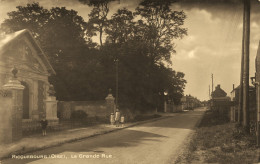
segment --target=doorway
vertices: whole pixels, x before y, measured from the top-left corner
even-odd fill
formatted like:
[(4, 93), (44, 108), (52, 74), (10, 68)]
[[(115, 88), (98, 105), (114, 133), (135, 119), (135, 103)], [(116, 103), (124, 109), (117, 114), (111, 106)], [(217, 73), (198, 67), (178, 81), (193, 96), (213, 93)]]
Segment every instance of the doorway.
[(29, 87), (27, 83), (22, 81), (21, 84), (25, 87), (23, 91), (23, 119), (29, 119)]

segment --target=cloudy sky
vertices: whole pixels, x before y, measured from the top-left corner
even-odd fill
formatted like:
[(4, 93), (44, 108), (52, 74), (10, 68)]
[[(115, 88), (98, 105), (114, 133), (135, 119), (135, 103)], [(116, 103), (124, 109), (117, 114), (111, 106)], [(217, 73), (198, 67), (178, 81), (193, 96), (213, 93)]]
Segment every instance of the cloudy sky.
[[(211, 85), (211, 74), (214, 73), (214, 86), (220, 84), (221, 86), (229, 95), (233, 84), (239, 85), (240, 73), (242, 38), (242, 24), (243, 6), (240, 0), (179, 0), (179, 3), (176, 3), (171, 7), (175, 10), (183, 10), (187, 16), (185, 23), (185, 27), (188, 28), (188, 36), (187, 36), (181, 40), (175, 40), (177, 53), (172, 55), (173, 67), (175, 70), (185, 72), (187, 83), (185, 94), (190, 94), (204, 100), (209, 98), (209, 85)], [(91, 9), (87, 6), (82, 4), (77, 0), (0, 0), (0, 23), (7, 17), (6, 13), (15, 10), (17, 5), (24, 5), (36, 1), (46, 8), (50, 8), (56, 6), (60, 7), (65, 6), (69, 9), (74, 9), (86, 20)], [(260, 38), (260, 2), (257, 0), (252, 0), (251, 20), (250, 55), (250, 76), (254, 76), (255, 68), (254, 62)], [(111, 11), (110, 15), (117, 9), (123, 7), (133, 10), (137, 5), (139, 0), (119, 0), (110, 5)]]
[[(186, 78), (188, 82), (186, 89), (186, 94), (190, 93), (203, 100), (209, 98), (209, 86), (211, 83), (211, 73), (214, 73), (214, 85), (215, 87), (218, 83), (229, 95), (234, 83), (236, 87), (240, 82), (241, 53), (242, 49), (242, 31), (243, 7), (242, 3), (232, 3), (232, 1), (223, 3), (206, 3), (201, 0), (200, 2), (186, 3), (180, 4), (178, 8), (184, 10), (188, 17), (186, 21), (186, 26), (189, 30), (189, 35), (185, 38), (183, 40), (177, 41), (177, 53), (173, 58), (174, 63), (173, 67), (178, 70), (186, 73)], [(260, 38), (260, 2), (252, 1), (251, 20), (250, 69), (250, 76), (254, 76), (255, 68), (255, 58)]]

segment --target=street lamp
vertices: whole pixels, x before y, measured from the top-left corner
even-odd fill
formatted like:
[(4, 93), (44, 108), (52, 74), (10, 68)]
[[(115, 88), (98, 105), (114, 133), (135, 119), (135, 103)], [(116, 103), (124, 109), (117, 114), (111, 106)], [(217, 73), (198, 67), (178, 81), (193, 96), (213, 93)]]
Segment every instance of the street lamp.
[(251, 82), (253, 85), (257, 85), (257, 82), (255, 82), (256, 77), (250, 77), (251, 81)]
[(120, 60), (117, 59), (115, 60), (116, 64), (116, 110), (118, 110), (118, 61)]
[(164, 91), (164, 111), (166, 114), (167, 110), (167, 99), (168, 91)]

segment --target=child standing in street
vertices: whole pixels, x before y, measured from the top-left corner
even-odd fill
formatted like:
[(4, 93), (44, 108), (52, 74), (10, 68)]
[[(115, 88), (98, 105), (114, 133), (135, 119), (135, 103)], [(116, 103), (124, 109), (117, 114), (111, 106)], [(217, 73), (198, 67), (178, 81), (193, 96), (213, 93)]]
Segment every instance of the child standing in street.
[(125, 117), (122, 115), (120, 119), (121, 127), (124, 127)]
[(42, 135), (45, 136), (46, 136), (46, 131), (48, 123), (48, 122), (44, 117), (41, 121), (42, 131)]
[(120, 117), (120, 113), (118, 109), (115, 114), (115, 119), (116, 127), (119, 127)]

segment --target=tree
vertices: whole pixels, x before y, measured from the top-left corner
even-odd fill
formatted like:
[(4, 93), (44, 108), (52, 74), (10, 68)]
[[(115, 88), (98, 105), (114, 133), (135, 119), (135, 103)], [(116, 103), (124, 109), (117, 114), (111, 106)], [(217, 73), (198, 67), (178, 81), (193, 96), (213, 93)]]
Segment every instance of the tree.
[(134, 33), (135, 32), (134, 30), (135, 26), (134, 17), (133, 13), (125, 8), (121, 9), (117, 9), (119, 10), (114, 14), (113, 14), (111, 18), (108, 22), (108, 26), (106, 29), (107, 37), (107, 41), (109, 41), (113, 43), (123, 43), (131, 39), (133, 39)]
[(39, 41), (41, 46), (47, 55), (51, 60), (52, 64), (55, 65), (59, 59), (61, 55), (69, 57), (75, 57), (71, 51), (79, 50), (77, 48), (85, 45), (84, 33), (86, 29), (86, 22), (84, 22), (83, 18), (77, 15), (77, 12), (73, 10), (68, 10), (64, 7), (60, 8), (57, 7), (50, 10), (45, 9), (37, 3), (33, 3), (31, 4), (27, 4), (27, 6), (17, 6), (17, 11), (13, 11), (8, 13), (9, 18), (4, 20), (4, 21), (1, 25), (1, 29), (7, 33), (9, 33), (24, 29), (30, 30), (37, 41)]
[[(86, 68), (81, 71), (81, 66), (85, 64), (87, 56), (90, 56), (89, 52), (93, 52), (91, 45), (87, 44), (85, 39), (86, 23), (74, 10), (68, 10), (64, 7), (56, 7), (49, 10), (45, 9), (38, 4), (40, 3), (34, 3), (23, 6), (17, 6), (17, 10), (8, 13), (9, 18), (4, 21), (1, 25), (1, 29), (8, 33), (24, 29), (29, 29), (33, 34), (33, 35), (40, 44), (43, 50), (49, 59), (57, 74), (49, 79), (54, 85), (59, 100), (65, 100), (78, 98), (81, 93), (77, 93), (74, 91), (78, 91), (77, 86), (81, 89), (86, 87), (89, 83), (84, 82), (74, 75), (79, 75), (78, 72), (81, 72), (81, 77), (87, 72), (82, 72), (89, 69)], [(87, 59), (88, 63), (92, 63), (95, 58)], [(90, 64), (87, 66), (94, 66)]]
[[(116, 68), (115, 60), (119, 60), (119, 103), (120, 107), (143, 111), (158, 108), (160, 103), (160, 99), (164, 91), (168, 90), (170, 99), (177, 104), (182, 96), (185, 85), (184, 74), (173, 70), (165, 66), (165, 62), (169, 62), (170, 54), (174, 51), (171, 38), (180, 38), (185, 35), (186, 29), (181, 27), (186, 15), (182, 12), (176, 13), (169, 8), (169, 3), (152, 2), (152, 0), (143, 1), (134, 13), (124, 8), (118, 10), (108, 21), (107, 16), (109, 11), (108, 4), (111, 0), (79, 0), (93, 7), (89, 21), (85, 22), (81, 16), (74, 10), (68, 10), (64, 7), (56, 7), (49, 10), (43, 8), (37, 3), (25, 6), (18, 6), (17, 11), (9, 12), (9, 18), (5, 20), (1, 27), (7, 32), (11, 32), (27, 28), (32, 31), (35, 37), (40, 43), (43, 49), (48, 56), (57, 74), (49, 79), (53, 83), (56, 90), (58, 100), (97, 100), (104, 99), (110, 87), (115, 94), (116, 88)], [(91, 41), (92, 37), (98, 33), (100, 34), (100, 42), (101, 46), (98, 49)], [(106, 42), (102, 44), (102, 40), (104, 32), (106, 33)]]
[(41, 6), (39, 6), (39, 3), (33, 3), (31, 4), (27, 4), (27, 6), (26, 7), (22, 6), (17, 6), (17, 11), (13, 11), (8, 13), (7, 14), (9, 18), (4, 20), (2, 24), (1, 25), (1, 30), (2, 30), (7, 33), (12, 33), (22, 29), (26, 29), (30, 30), (35, 38), (38, 39), (44, 31), (42, 29), (48, 21), (50, 17), (50, 12), (46, 9), (45, 9)]
[(140, 21), (140, 25), (146, 26), (146, 33), (142, 34), (146, 37), (146, 41), (150, 43), (152, 47), (151, 55), (155, 62), (160, 62), (165, 61), (170, 63), (170, 57), (172, 52), (174, 52), (174, 46), (173, 39), (181, 38), (185, 35), (187, 35), (187, 29), (182, 27), (186, 18), (185, 12), (181, 11), (173, 11), (170, 7), (173, 1), (167, 1), (145, 0), (140, 3), (139, 7), (137, 7), (135, 15), (139, 15), (143, 18)]
[[(166, 18), (159, 15), (161, 20), (156, 19), (150, 20), (149, 15), (154, 14), (146, 10), (138, 9), (140, 12), (133, 13), (124, 8), (125, 9), (120, 9), (114, 14), (108, 22), (108, 26), (106, 30), (107, 36), (106, 48), (110, 50), (112, 54), (106, 52), (106, 56), (113, 56), (115, 59), (119, 59), (119, 98), (121, 106), (126, 105), (131, 106), (131, 109), (143, 110), (147, 107), (152, 108), (158, 108), (158, 104), (162, 95), (165, 90), (168, 90), (170, 99), (173, 100), (176, 104), (179, 103), (182, 96), (186, 81), (184, 79), (184, 74), (180, 72), (176, 72), (169, 68), (165, 67), (163, 61), (169, 61), (169, 57), (173, 49), (166, 46), (171, 46), (170, 43), (166, 43), (166, 39), (171, 40), (171, 38), (167, 36), (168, 34), (175, 35), (175, 38), (182, 37), (181, 31), (178, 36), (176, 31), (167, 29), (168, 27), (172, 27), (172, 22), (178, 20), (167, 21)], [(165, 15), (169, 15), (172, 11), (168, 8)], [(160, 33), (159, 30), (164, 30), (165, 32)], [(165, 56), (169, 56), (167, 60), (166, 60)], [(163, 21), (165, 23), (159, 23)]]
[(150, 50), (149, 44), (140, 40), (129, 39), (124, 42), (120, 43), (107, 43), (100, 49), (101, 55), (101, 65), (105, 67), (102, 69), (106, 82), (107, 86), (113, 89), (115, 95), (115, 77), (116, 73), (115, 68), (115, 59), (119, 59), (119, 69), (118, 73), (119, 77), (119, 108), (128, 108), (132, 110), (136, 110), (143, 111), (159, 108), (160, 98), (162, 97), (162, 93), (167, 89), (172, 100), (177, 104), (182, 96), (186, 81), (184, 79), (184, 73), (176, 72), (171, 69), (164, 66), (153, 63), (153, 69), (151, 70), (150, 60), (150, 56), (146, 54), (148, 54)]
[(41, 45), (52, 61), (56, 62), (52, 64), (57, 64), (63, 62), (69, 63), (73, 67), (76, 63), (72, 63), (77, 61), (77, 57), (82, 57), (78, 54), (80, 54), (80, 50), (86, 46), (85, 35), (84, 33), (86, 29), (86, 23), (81, 16), (78, 16), (76, 11), (72, 10), (68, 10), (64, 7), (58, 7), (50, 9), (50, 16), (47, 22), (43, 28), (44, 33), (41, 36), (39, 40), (41, 43)]
[(169, 75), (168, 78), (170, 78), (166, 81), (168, 81), (168, 88), (167, 86), (168, 95), (169, 99), (175, 103), (173, 104), (180, 104), (180, 101), (183, 95), (184, 90), (185, 88), (186, 80), (184, 78), (185, 74), (181, 72), (177, 72), (169, 68), (167, 68), (168, 74)]
[(90, 37), (98, 35), (97, 34), (97, 31), (99, 34), (99, 39), (101, 47), (103, 44), (103, 34), (105, 29), (107, 25), (107, 16), (109, 12), (109, 8), (108, 5), (112, 0), (78, 0), (81, 2), (90, 6), (93, 6), (93, 10), (92, 8), (90, 15), (89, 13), (88, 29), (88, 34)]

